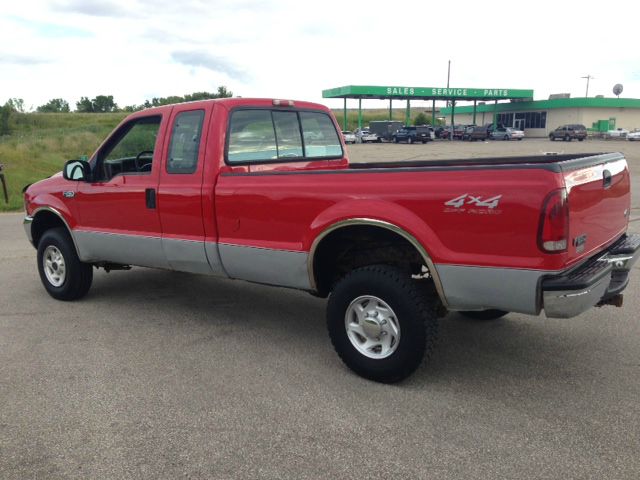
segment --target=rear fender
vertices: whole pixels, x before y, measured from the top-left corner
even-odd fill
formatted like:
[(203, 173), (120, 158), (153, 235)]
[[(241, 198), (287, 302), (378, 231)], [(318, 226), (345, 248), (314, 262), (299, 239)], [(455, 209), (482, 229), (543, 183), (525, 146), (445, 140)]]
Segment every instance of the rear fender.
[(420, 254), (429, 270), (443, 304), (447, 305), (446, 299), (431, 252), (443, 248), (442, 244), (433, 231), (422, 219), (409, 210), (391, 202), (366, 200), (348, 200), (334, 205), (317, 216), (312, 223), (303, 240), (303, 248), (309, 252), (308, 267), (311, 287), (315, 289), (314, 256), (318, 246), (328, 234), (341, 228), (357, 225), (369, 225), (387, 229), (401, 236), (411, 243)]

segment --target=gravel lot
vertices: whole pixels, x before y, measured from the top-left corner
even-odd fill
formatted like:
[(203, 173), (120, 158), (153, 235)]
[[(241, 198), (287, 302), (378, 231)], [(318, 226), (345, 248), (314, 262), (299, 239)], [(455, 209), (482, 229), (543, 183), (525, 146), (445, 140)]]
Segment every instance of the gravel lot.
[[(432, 360), (405, 383), (389, 386), (363, 380), (346, 369), (333, 351), (324, 327), (324, 302), (304, 293), (206, 277), (137, 268), (129, 272), (97, 273), (89, 296), (77, 303), (56, 302), (45, 293), (37, 274), (34, 251), (23, 235), (21, 214), (0, 214), (0, 460), (0, 479), (117, 478), (276, 478), (413, 478), (462, 479), (467, 478), (640, 479), (640, 274), (635, 268), (622, 308), (593, 309), (575, 319), (557, 320), (513, 314), (494, 322), (478, 323), (452, 313), (441, 322), (441, 337)], [(424, 145), (350, 145), (352, 161), (534, 154), (546, 151), (625, 151), (634, 175), (631, 231), (640, 232), (640, 143), (595, 141), (566, 143), (527, 139), (521, 142), (440, 142)]]

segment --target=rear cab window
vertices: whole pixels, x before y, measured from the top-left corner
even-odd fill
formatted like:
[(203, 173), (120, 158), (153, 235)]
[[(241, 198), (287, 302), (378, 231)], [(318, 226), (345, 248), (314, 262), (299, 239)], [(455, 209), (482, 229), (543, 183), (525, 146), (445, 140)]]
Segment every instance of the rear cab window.
[(327, 113), (318, 111), (299, 111), (255, 108), (257, 109), (239, 109), (231, 112), (226, 157), (227, 164), (267, 163), (340, 158), (344, 155), (340, 138), (333, 122)]

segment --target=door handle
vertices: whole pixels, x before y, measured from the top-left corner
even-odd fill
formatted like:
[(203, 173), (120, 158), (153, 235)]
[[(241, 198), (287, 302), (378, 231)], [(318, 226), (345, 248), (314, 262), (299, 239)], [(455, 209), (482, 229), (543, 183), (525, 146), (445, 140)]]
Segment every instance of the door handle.
[(146, 207), (150, 209), (155, 209), (156, 207), (156, 190), (153, 188), (146, 188), (145, 191)]

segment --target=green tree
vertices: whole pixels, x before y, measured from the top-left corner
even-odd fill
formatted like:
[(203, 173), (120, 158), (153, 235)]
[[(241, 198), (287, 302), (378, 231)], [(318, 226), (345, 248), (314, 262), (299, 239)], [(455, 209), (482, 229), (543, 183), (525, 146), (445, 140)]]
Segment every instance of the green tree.
[(414, 121), (414, 125), (424, 125), (429, 124), (429, 120), (427, 116), (423, 113), (419, 113), (415, 118)]
[(80, 101), (76, 102), (76, 112), (90, 113), (94, 112), (93, 108), (93, 104), (91, 100), (87, 97), (81, 97)]
[(20, 113), (25, 113), (24, 102), (24, 100), (19, 98), (10, 98), (5, 105), (9, 107), (12, 111)]
[(94, 112), (101, 113), (117, 111), (118, 108), (116, 104), (112, 95), (107, 96), (103, 95), (99, 95), (92, 99), (93, 109)]
[(13, 110), (12, 109), (8, 101), (4, 106), (0, 107), (0, 135), (6, 135), (10, 133), (9, 123), (9, 119)]
[(61, 98), (55, 98), (50, 100), (45, 104), (37, 107), (37, 112), (48, 113), (67, 113), (71, 110), (67, 101)]

